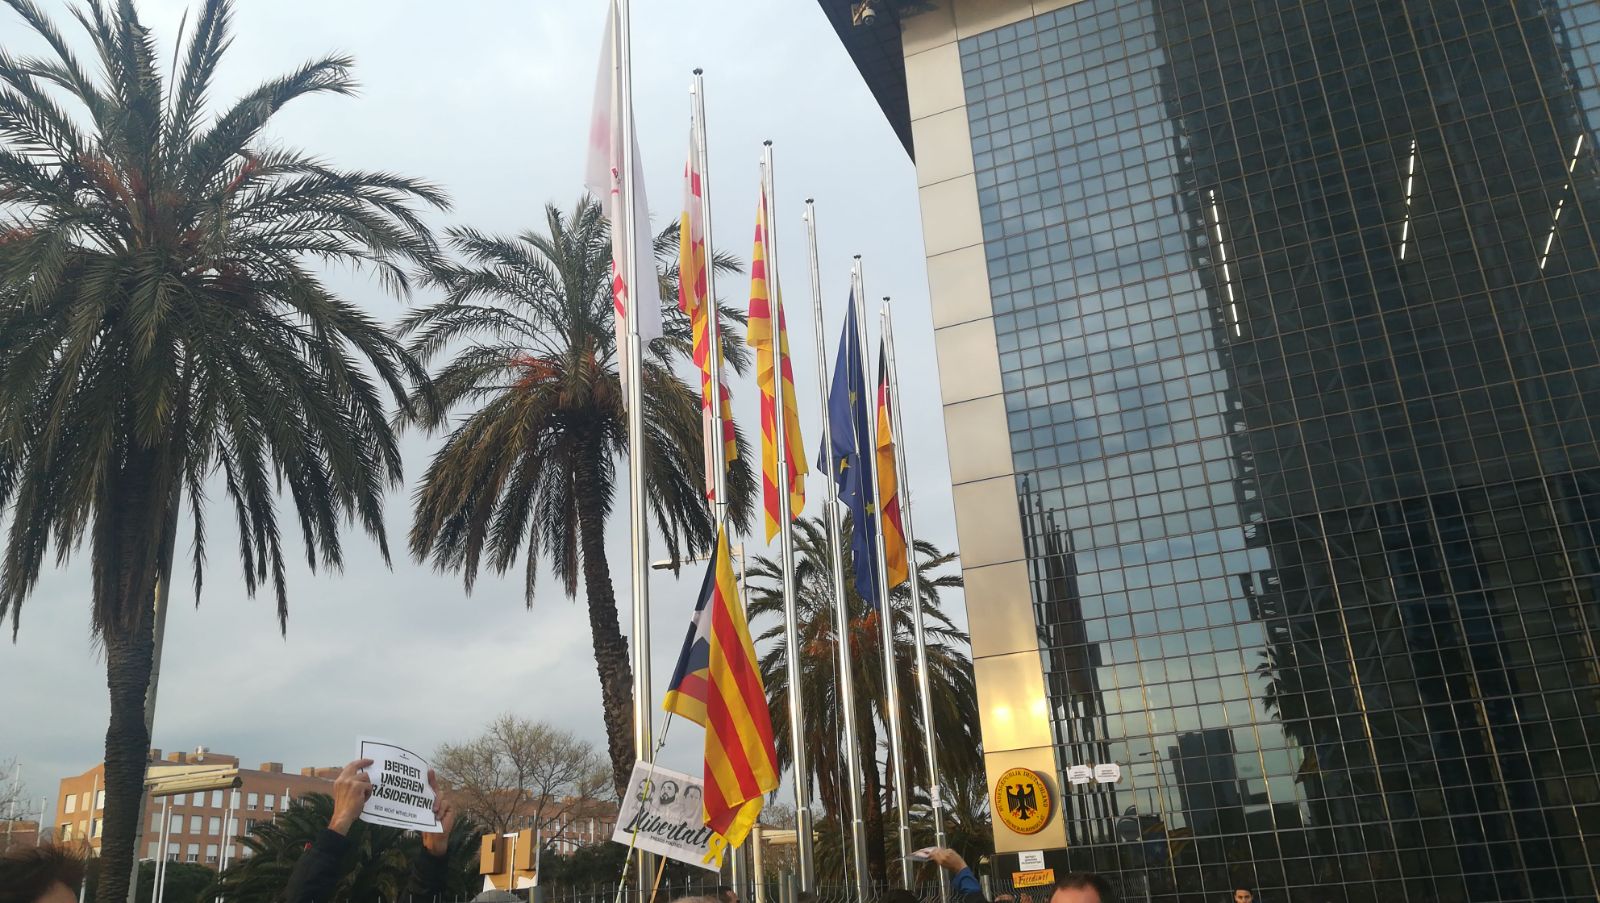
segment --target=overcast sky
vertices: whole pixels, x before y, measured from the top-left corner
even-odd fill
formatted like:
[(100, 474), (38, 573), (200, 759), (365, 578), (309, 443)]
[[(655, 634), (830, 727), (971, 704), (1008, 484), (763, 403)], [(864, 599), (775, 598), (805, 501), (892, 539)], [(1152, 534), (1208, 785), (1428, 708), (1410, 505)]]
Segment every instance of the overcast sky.
[[(525, 610), (519, 580), (482, 579), (469, 598), (457, 578), (399, 558), (390, 570), (365, 538), (351, 535), (343, 574), (291, 573), (289, 634), (280, 637), (270, 596), (247, 598), (232, 550), (231, 519), (218, 512), (202, 602), (195, 608), (181, 540), (178, 585), (168, 623), (154, 745), (168, 751), (206, 745), (254, 764), (279, 760), (292, 769), (350, 759), (357, 734), (373, 734), (424, 751), (471, 734), (501, 711), (550, 721), (599, 742), (604, 732), (585, 610), (547, 580), (532, 610)], [(805, 437), (815, 447), (820, 427), (801, 204), (817, 198), (830, 361), (846, 296), (850, 255), (864, 254), (869, 298), (893, 295), (919, 537), (953, 550), (955, 542), (913, 167), (814, 0), (636, 0), (633, 6), (636, 116), (656, 229), (676, 217), (686, 143), (689, 72), (706, 69), (715, 243), (748, 260), (762, 139), (775, 141), (779, 252)], [(340, 167), (394, 170), (444, 185), (455, 207), (432, 221), (502, 232), (540, 226), (546, 200), (569, 208), (582, 192), (584, 146), (606, 0), (239, 0), (234, 38), (213, 97), (229, 98), (312, 57), (338, 51), (355, 57), (361, 97), (305, 99), (280, 116), (269, 140), (310, 150)], [(19, 640), (0, 647), (0, 760), (17, 756), (33, 797), (54, 796), (57, 780), (100, 761), (107, 718), (103, 659), (89, 638), (89, 561), (82, 556), (46, 576), (23, 609)], [(651, 582), (656, 698), (675, 661), (700, 576), (655, 572)], [(407, 490), (391, 493), (386, 514), (391, 544), (402, 550), (409, 519), (408, 492), (438, 440), (407, 435)], [(626, 495), (619, 493), (608, 546), (627, 632)], [(167, 49), (189, 3), (179, 0), (138, 0), (144, 17)], [(337, 282), (376, 315), (392, 321), (404, 308), (372, 281), (357, 277)], [(692, 725), (674, 728), (665, 763), (697, 772), (702, 733)], [(9, 10), (0, 11), (0, 46), (30, 54), (40, 49)], [(755, 391), (749, 379), (735, 385), (736, 417), (755, 438)], [(747, 299), (745, 278), (722, 279), (724, 300)], [(70, 31), (65, 0), (38, 0)], [(824, 486), (813, 476), (807, 513), (819, 511)]]

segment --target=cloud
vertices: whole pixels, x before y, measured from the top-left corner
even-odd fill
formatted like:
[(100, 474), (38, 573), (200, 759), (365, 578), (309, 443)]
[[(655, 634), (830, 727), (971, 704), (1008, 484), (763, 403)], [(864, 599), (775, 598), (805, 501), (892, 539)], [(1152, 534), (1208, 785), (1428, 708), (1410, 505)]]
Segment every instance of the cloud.
[[(247, 761), (282, 761), (289, 767), (336, 764), (352, 756), (356, 735), (367, 732), (424, 749), (468, 735), (500, 711), (549, 720), (600, 743), (604, 734), (585, 608), (547, 581), (531, 611), (524, 608), (519, 580), (484, 579), (470, 598), (457, 579), (399, 557), (386, 568), (370, 541), (351, 534), (343, 574), (291, 573), (289, 635), (280, 637), (270, 597), (247, 599), (232, 551), (231, 518), (217, 516), (203, 602), (196, 608), (185, 576), (173, 595), (154, 744), (171, 750), (204, 744)], [(673, 0), (635, 6), (636, 107), (657, 228), (674, 217), (687, 131), (687, 84), (693, 66), (706, 68), (716, 243), (744, 258), (749, 256), (761, 140), (775, 141), (779, 199), (777, 227), (805, 436), (814, 447), (820, 428), (801, 201), (818, 199), (829, 359), (843, 309), (851, 254), (865, 255), (868, 296), (894, 295), (902, 377), (910, 387), (932, 387), (936, 382), (914, 170), (820, 11), (809, 2), (752, 4), (733, 0)], [(220, 103), (312, 56), (341, 51), (356, 57), (360, 98), (315, 98), (287, 111), (270, 138), (315, 151), (337, 165), (398, 171), (446, 185), (456, 208), (432, 221), (509, 231), (537, 225), (547, 200), (567, 208), (582, 192), (583, 140), (604, 6), (599, 2), (529, 3), (483, 0), (441, 6), (421, 0), (282, 0), (237, 5), (235, 42), (212, 98)], [(54, 793), (56, 780), (100, 761), (107, 712), (103, 666), (88, 631), (88, 561), (81, 556), (47, 576), (24, 608), (19, 641), (0, 650), (0, 757), (19, 756), (34, 794)], [(953, 549), (955, 540), (938, 392), (908, 390), (905, 410), (918, 536)], [(655, 682), (658, 690), (670, 674), (699, 576), (652, 575)], [(403, 308), (368, 279), (340, 274), (335, 283), (378, 316), (392, 320)], [(626, 492), (607, 541), (627, 632)], [(174, 0), (144, 0), (140, 5), (165, 49), (188, 5)], [(698, 760), (699, 729), (675, 727), (665, 763), (692, 772)], [(386, 521), (398, 555), (408, 526), (408, 486), (390, 496)], [(411, 435), (404, 440), (409, 481), (420, 473), (437, 440)], [(13, 15), (0, 13), (0, 43), (15, 52), (35, 52)], [(756, 392), (748, 380), (734, 387), (740, 421), (754, 424)], [(744, 298), (744, 280), (725, 277), (719, 287), (730, 302)], [(810, 514), (824, 497), (820, 477), (813, 477)], [(65, 21), (66, 2), (43, 0), (45, 9)]]

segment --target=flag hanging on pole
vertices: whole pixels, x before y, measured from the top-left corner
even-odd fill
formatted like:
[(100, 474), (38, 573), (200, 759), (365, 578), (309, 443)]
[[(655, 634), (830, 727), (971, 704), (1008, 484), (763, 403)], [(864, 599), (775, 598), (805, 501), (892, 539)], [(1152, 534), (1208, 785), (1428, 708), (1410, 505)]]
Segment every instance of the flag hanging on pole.
[[(771, 541), (780, 528), (778, 457), (776, 443), (776, 412), (781, 407), (783, 417), (788, 471), (780, 483), (790, 495), (790, 518), (798, 518), (804, 506), (804, 478), (808, 470), (795, 399), (795, 392), (779, 286), (767, 284), (767, 197), (764, 189), (759, 203), (751, 265), (752, 282), (746, 340), (756, 350), (758, 387), (761, 395), (763, 498), (767, 542)], [(777, 380), (780, 362), (782, 399), (779, 403)]]
[[(662, 335), (660, 291), (649, 224), (648, 207), (637, 141), (633, 142), (631, 172), (624, 174), (623, 117), (628, 117), (631, 126), (633, 110), (622, 101), (623, 87), (617, 65), (615, 4), (608, 7), (590, 129), (585, 183), (589, 192), (599, 200), (602, 212), (611, 224), (613, 293), (620, 369), (625, 390), (629, 377), (626, 364), (630, 316), (644, 346)], [(633, 200), (632, 234), (628, 234), (621, 221), (623, 179), (631, 179)], [(638, 286), (628, 286), (626, 261), (632, 258)]]
[(884, 346), (880, 343), (876, 420), (876, 469), (882, 508), (880, 522), (882, 531), (887, 571), (887, 584), (891, 589), (908, 580), (907, 551), (898, 496), (898, 473), (886, 358)]
[(703, 726), (707, 724), (706, 705), (710, 689), (709, 677), (712, 604), (717, 588), (717, 566), (714, 558), (702, 583), (693, 617), (673, 674), (663, 700), (662, 708)]
[[(705, 821), (730, 847), (740, 847), (759, 816), (765, 795), (778, 787), (778, 771), (772, 726), (763, 683), (734, 576), (725, 528), (719, 527), (718, 543), (701, 590), (695, 615), (662, 707), (705, 726), (703, 810)], [(722, 845), (713, 841), (713, 853), (720, 856)]]
[(867, 388), (861, 366), (860, 338), (857, 326), (855, 294), (852, 290), (833, 373), (826, 415), (829, 419), (832, 447), (823, 451), (832, 478), (837, 483), (839, 500), (851, 514), (851, 550), (857, 594), (874, 607), (878, 607), (876, 524), (871, 480), (876, 453), (872, 447), (868, 421)]
[[(703, 180), (699, 167), (701, 152), (697, 124), (691, 123), (688, 159), (685, 170), (684, 203), (679, 232), (679, 308), (691, 321), (693, 358), (701, 374), (703, 437), (707, 497), (718, 502), (727, 501), (715, 498), (715, 458), (719, 423), (724, 464), (732, 464), (738, 456), (730, 393), (721, 371), (722, 356), (720, 347), (712, 356), (709, 318), (718, 314), (714, 300), (709, 298), (707, 269), (710, 264), (706, 241)], [(720, 417), (713, 414), (712, 379), (720, 383)]]

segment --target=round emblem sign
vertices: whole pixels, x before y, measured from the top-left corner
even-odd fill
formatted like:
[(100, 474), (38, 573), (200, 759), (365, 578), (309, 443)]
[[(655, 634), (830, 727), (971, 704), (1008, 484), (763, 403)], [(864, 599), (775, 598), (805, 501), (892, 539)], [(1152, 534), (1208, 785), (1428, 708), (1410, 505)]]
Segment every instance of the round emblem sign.
[(1037, 833), (1047, 825), (1052, 815), (1052, 797), (1049, 787), (1040, 775), (1028, 768), (1013, 768), (1001, 775), (994, 788), (993, 809), (1005, 827), (1018, 834), (1029, 835)]

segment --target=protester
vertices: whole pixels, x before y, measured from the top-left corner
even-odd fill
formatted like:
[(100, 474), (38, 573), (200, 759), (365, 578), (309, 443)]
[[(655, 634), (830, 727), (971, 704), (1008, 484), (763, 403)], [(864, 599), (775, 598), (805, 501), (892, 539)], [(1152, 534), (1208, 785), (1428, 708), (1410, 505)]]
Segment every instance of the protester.
[(1254, 896), (1252, 891), (1244, 888), (1236, 888), (1233, 892), (1232, 903), (1254, 903)]
[[(1070, 873), (1057, 879), (1049, 903), (1113, 903), (1111, 888), (1107, 880), (1095, 873)], [(950, 872), (957, 903), (986, 903), (979, 881), (959, 854), (949, 848), (935, 848), (930, 855), (930, 860)]]
[(51, 842), (40, 846), (13, 849), (0, 856), (0, 903), (77, 903), (77, 891), (84, 878), (84, 864), (80, 858)]
[[(358, 759), (347, 764), (334, 782), (333, 794), (334, 810), (329, 824), (299, 859), (289, 880), (285, 897), (286, 903), (326, 903), (331, 900), (341, 875), (341, 861), (350, 844), (348, 833), (359, 817), (374, 788), (365, 770), (373, 764), (372, 759)], [(448, 841), (455, 819), (455, 812), (447, 797), (438, 791), (435, 774), (430, 768), (427, 781), (435, 794), (435, 813), (443, 832), (421, 834), (423, 852), (413, 864), (410, 880), (403, 901), (418, 903), (443, 899), (448, 872), (447, 867)]]
[(717, 888), (715, 899), (720, 903), (740, 903), (739, 895), (731, 886), (723, 885)]

